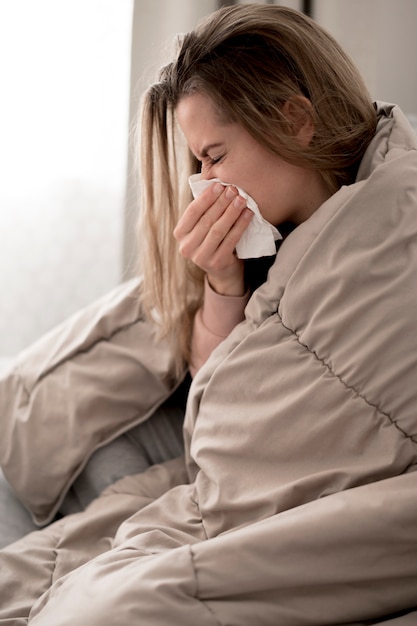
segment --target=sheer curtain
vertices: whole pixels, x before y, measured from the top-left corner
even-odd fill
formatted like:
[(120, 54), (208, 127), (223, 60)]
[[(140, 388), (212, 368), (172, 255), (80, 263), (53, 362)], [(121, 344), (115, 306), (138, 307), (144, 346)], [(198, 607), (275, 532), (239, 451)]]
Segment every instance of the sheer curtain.
[(0, 357), (11, 357), (61, 320), (117, 284), (122, 274), (122, 248), (127, 159), (129, 100), (129, 81), (133, 0), (35, 0), (0, 1), (0, 46), (2, 93), (0, 125)]

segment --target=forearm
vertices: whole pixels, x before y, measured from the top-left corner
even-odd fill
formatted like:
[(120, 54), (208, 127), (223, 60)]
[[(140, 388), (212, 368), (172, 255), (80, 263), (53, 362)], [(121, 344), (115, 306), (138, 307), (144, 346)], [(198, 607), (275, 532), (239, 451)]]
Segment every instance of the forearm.
[(210, 286), (206, 278), (205, 284), (204, 301), (203, 305), (198, 311), (195, 317), (192, 336), (191, 349), (190, 372), (193, 377), (198, 370), (206, 361), (212, 352), (230, 333), (244, 318), (244, 310), (249, 298), (249, 291), (242, 296), (226, 296), (216, 293)]

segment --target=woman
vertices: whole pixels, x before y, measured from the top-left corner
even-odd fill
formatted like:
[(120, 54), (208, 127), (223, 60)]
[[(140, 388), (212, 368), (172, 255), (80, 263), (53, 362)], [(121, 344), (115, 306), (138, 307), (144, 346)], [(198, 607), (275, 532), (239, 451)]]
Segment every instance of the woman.
[[(142, 130), (145, 193), (140, 233), (143, 238), (141, 304), (146, 312), (144, 343), (156, 325), (162, 338), (141, 355), (148, 376), (170, 354), (175, 360), (165, 368), (178, 386), (187, 362), (194, 376), (188, 399), (184, 430), (185, 455), (118, 481), (81, 513), (66, 517), (0, 552), (0, 622), (21, 624), (182, 624), (411, 624), (415, 618), (417, 571), (415, 555), (417, 508), (413, 472), (417, 460), (415, 407), (417, 361), (415, 272), (417, 268), (416, 223), (416, 138), (399, 109), (390, 105), (373, 105), (355, 67), (329, 35), (302, 14), (278, 6), (244, 5), (218, 11), (182, 40), (178, 54), (145, 96)], [(238, 243), (257, 216), (248, 211), (255, 201), (265, 221), (278, 229), (284, 238), (277, 255), (262, 261), (245, 261), (234, 254)], [(218, 179), (192, 201), (185, 191), (186, 178), (200, 169), (203, 180)], [(218, 306), (234, 310), (232, 321), (219, 319)], [(29, 569), (25, 587), (15, 582)], [(270, 265), (267, 280), (257, 265)], [(250, 295), (242, 323), (236, 324)], [(9, 432), (24, 431), (21, 422)]]

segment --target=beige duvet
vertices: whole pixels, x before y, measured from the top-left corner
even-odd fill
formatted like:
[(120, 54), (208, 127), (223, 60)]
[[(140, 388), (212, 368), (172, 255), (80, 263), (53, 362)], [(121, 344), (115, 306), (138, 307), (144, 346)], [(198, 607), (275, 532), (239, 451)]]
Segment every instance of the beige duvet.
[[(85, 513), (65, 518), (0, 552), (0, 624), (128, 626), (132, 624), (194, 626), (316, 626), (350, 624), (382, 624), (406, 626), (417, 624), (417, 336), (417, 158), (415, 137), (398, 108), (381, 105), (379, 130), (361, 165), (356, 184), (342, 189), (284, 241), (266, 283), (255, 292), (247, 307), (246, 318), (216, 350), (192, 383), (185, 424), (186, 457), (152, 468), (143, 475), (122, 479), (96, 500)], [(178, 385), (168, 347), (155, 339), (151, 326), (142, 320), (134, 281), (80, 314), (20, 357), (14, 371), (4, 378), (0, 386), (1, 467), (37, 522), (48, 522), (93, 449), (149, 415)]]

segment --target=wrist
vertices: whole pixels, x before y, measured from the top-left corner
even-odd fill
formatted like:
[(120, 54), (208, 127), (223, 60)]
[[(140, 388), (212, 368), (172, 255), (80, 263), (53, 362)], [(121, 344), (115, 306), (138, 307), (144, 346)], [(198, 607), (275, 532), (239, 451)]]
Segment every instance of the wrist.
[(231, 296), (240, 297), (246, 294), (246, 289), (243, 275), (239, 278), (235, 278), (231, 280), (220, 279), (207, 273), (207, 280), (211, 288), (218, 294), (224, 296)]

